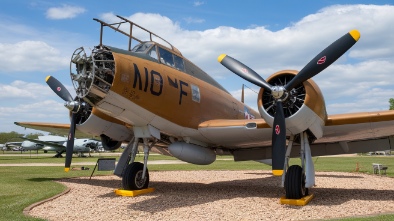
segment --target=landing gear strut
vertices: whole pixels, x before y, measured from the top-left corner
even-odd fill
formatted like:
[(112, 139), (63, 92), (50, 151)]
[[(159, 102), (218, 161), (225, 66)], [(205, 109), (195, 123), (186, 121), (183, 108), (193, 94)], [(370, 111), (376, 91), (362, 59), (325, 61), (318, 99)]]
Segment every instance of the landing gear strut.
[(57, 151), (57, 154), (53, 156), (56, 158), (62, 158), (63, 157), (62, 154), (66, 151)]
[(293, 144), (294, 136), (292, 135), (290, 139), (286, 153), (285, 165), (284, 168), (286, 172), (283, 174), (282, 181), (282, 185), (285, 189), (287, 199), (299, 199), (309, 194), (308, 188), (312, 187), (315, 183), (315, 173), (314, 166), (312, 160), (308, 137), (307, 132), (300, 133), (301, 147), (300, 155), (301, 159), (301, 166), (297, 165), (293, 165), (289, 167), (289, 162), (291, 150)]
[[(123, 157), (123, 153), (121, 158), (127, 158), (126, 162), (130, 161), (130, 163), (126, 166), (124, 172), (123, 170), (121, 174), (122, 180), (122, 185), (124, 190), (139, 190), (148, 188), (149, 184), (149, 172), (147, 167), (147, 163), (150, 149), (156, 143), (154, 142), (149, 145), (147, 138), (143, 138), (144, 154), (144, 163), (134, 162), (135, 160), (136, 154), (138, 150), (138, 140), (136, 137), (133, 142), (131, 147), (131, 142), (126, 148), (124, 152), (128, 156)], [(116, 175), (117, 170), (115, 168), (115, 173)], [(117, 165), (120, 166), (122, 165)]]

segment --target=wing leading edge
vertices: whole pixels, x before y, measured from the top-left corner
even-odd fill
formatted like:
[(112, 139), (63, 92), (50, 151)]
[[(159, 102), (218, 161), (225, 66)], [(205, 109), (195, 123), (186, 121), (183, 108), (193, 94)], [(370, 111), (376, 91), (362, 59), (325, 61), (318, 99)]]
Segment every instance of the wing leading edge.
[[(311, 149), (312, 155), (317, 156), (364, 152), (390, 149), (392, 144), (394, 148), (394, 111), (378, 111), (374, 112), (368, 112), (345, 114), (329, 115), (324, 128), (324, 136), (311, 144)], [(213, 120), (204, 122), (199, 125), (199, 131), (215, 145), (224, 147), (232, 150), (235, 160), (254, 160), (271, 158), (271, 149), (270, 151), (272, 129), (263, 119), (245, 120), (224, 120)], [(292, 152), (297, 156), (298, 152), (295, 148)], [(297, 143), (294, 147), (297, 148)]]
[[(14, 124), (22, 127), (32, 129), (49, 132), (52, 134), (54, 134), (62, 136), (67, 136), (69, 132), (70, 124), (51, 123), (37, 122), (14, 122)], [(78, 138), (81, 138), (92, 137), (92, 135), (76, 130), (76, 135), (74, 135)]]

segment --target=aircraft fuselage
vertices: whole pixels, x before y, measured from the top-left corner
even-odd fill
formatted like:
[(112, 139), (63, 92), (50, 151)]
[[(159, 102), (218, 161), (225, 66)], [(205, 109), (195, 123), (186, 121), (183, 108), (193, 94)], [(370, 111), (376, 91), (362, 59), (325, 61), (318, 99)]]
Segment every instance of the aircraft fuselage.
[[(259, 114), (234, 98), (215, 81), (188, 60), (177, 55), (183, 61), (182, 70), (155, 59), (144, 53), (130, 52), (114, 48), (110, 48), (112, 56), (114, 64), (110, 78), (107, 69), (105, 73), (100, 69), (95, 71), (95, 77), (101, 74), (101, 79), (108, 79), (104, 85), (101, 81), (93, 81), (92, 89), (83, 98), (101, 111), (134, 127), (143, 127), (150, 125), (159, 130), (176, 137), (188, 136), (203, 141), (207, 141), (197, 130), (199, 125), (203, 122), (214, 119), (233, 119), (260, 118)], [(160, 50), (165, 50), (171, 53), (158, 44), (150, 47), (156, 47)], [(88, 70), (94, 68), (84, 67)]]

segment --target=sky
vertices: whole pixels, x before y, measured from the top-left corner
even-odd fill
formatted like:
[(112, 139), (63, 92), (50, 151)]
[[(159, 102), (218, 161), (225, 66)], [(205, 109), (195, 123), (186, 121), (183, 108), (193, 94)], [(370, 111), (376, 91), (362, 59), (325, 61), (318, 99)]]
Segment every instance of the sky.
[[(68, 111), (63, 105), (63, 101), (54, 94), (45, 82), (46, 76), (52, 75), (64, 84), (74, 96), (75, 94), (70, 78), (70, 59), (74, 50), (82, 46), (92, 48), (98, 44), (100, 25), (92, 18), (97, 18), (109, 22), (118, 21), (115, 15), (121, 15), (159, 35), (171, 43), (181, 51), (184, 56), (208, 73), (235, 97), (240, 100), (242, 84), (246, 84), (245, 103), (257, 111), (257, 93), (259, 88), (235, 75), (217, 62), (217, 57), (223, 53), (230, 55), (252, 68), (265, 79), (277, 71), (288, 69), (301, 70), (310, 60), (331, 43), (351, 30), (356, 29), (360, 31), (362, 37), (353, 47), (332, 65), (312, 79), (318, 84), (323, 93), (328, 114), (346, 113), (385, 110), (389, 108), (389, 98), (394, 97), (394, 25), (394, 1), (377, 0), (371, 1), (330, 0), (312, 1), (254, 1), (250, 0), (236, 1), (202, 0), (198, 1), (158, 0), (135, 1), (129, 0), (107, 1), (88, 0), (82, 1), (15, 0), (1, 2), (0, 15), (0, 132), (34, 133), (38, 131), (26, 129), (16, 126), (13, 122), (42, 122), (69, 123)], [(104, 37), (103, 44), (127, 49), (128, 40), (121, 41), (110, 34)]]

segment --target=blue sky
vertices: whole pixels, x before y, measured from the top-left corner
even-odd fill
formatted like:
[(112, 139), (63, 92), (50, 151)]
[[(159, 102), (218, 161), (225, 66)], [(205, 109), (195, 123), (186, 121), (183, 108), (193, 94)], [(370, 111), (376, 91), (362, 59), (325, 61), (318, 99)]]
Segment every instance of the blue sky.
[[(191, 0), (181, 1), (170, 0), (122, 1), (75, 1), (15, 0), (3, 2), (0, 11), (0, 77), (0, 132), (18, 131), (24, 133), (33, 132), (13, 125), (13, 121), (52, 122), (69, 123), (67, 111), (63, 106), (63, 102), (49, 89), (44, 80), (47, 75), (54, 75), (73, 92), (69, 72), (69, 60), (74, 50), (81, 46), (92, 47), (98, 44), (99, 36), (99, 24), (92, 19), (98, 18), (108, 21), (116, 21), (114, 14), (126, 17), (163, 37), (177, 47), (185, 56), (212, 76), (236, 97), (240, 99), (240, 90), (243, 82), (255, 91), (259, 89), (231, 73), (217, 62), (217, 56), (223, 53), (229, 54), (251, 67), (265, 78), (279, 70), (288, 69), (300, 70), (307, 62), (332, 42), (350, 30), (357, 29), (361, 32), (361, 39), (353, 48), (329, 68), (313, 78), (322, 89), (329, 114), (382, 110), (388, 109), (388, 99), (394, 96), (393, 60), (394, 56), (394, 29), (392, 25), (394, 18), (394, 1), (307, 1), (195, 1)], [(246, 90), (246, 103), (257, 110), (257, 95), (251, 90)], [(105, 43), (120, 47), (127, 44), (108, 37), (103, 39)]]

